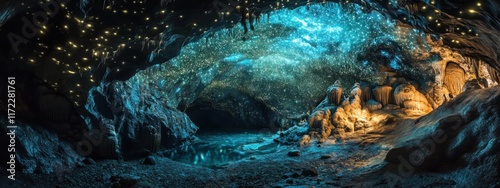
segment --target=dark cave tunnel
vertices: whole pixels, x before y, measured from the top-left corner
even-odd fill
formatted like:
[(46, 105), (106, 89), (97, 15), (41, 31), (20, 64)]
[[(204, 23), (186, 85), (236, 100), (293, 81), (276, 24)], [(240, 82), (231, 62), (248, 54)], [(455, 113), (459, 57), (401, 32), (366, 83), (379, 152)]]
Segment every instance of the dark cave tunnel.
[(199, 127), (198, 133), (205, 132), (210, 132), (231, 131), (238, 131), (238, 127), (240, 121), (227, 111), (219, 110), (213, 108), (209, 105), (197, 105), (188, 108), (185, 113), (189, 116), (193, 123)]
[(235, 93), (228, 88), (229, 92), (220, 92), (226, 94), (226, 96), (220, 97), (220, 93), (216, 94), (219, 96), (206, 96), (196, 99), (193, 103), (189, 105), (185, 112), (193, 122), (199, 129), (196, 133), (215, 133), (219, 132), (228, 133), (255, 132), (275, 132), (282, 126), (278, 119), (279, 115), (270, 109), (264, 104), (245, 94), (241, 93)]

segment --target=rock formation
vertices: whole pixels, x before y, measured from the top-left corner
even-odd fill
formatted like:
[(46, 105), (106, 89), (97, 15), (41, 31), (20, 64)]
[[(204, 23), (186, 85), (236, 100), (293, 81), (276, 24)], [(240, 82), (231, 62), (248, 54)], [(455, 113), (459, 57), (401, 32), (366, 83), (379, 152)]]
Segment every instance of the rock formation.
[(413, 111), (425, 113), (431, 112), (433, 108), (429, 105), (429, 104), (426, 97), (416, 89), (413, 85), (407, 84), (401, 84), (395, 89), (394, 94), (395, 101), (397, 105), (402, 106), (407, 109)]
[(325, 139), (330, 136), (331, 133), (333, 128), (334, 128), (330, 120), (331, 118), (332, 109), (326, 108), (323, 109), (315, 112), (310, 116), (310, 117), (308, 121), (309, 125), (309, 132), (312, 136), (317, 138), (321, 140)]
[(409, 130), (403, 136), (397, 139), (397, 145), (387, 153), (385, 160), (391, 165), (402, 166), (412, 171), (421, 170), (436, 170), (447, 171), (463, 167), (468, 168), (475, 168), (482, 164), (481, 171), (487, 168), (491, 168), (491, 170), (498, 170), (500, 165), (498, 160), (500, 144), (498, 140), (498, 133), (500, 129), (498, 125), (498, 116), (491, 114), (498, 114), (500, 111), (499, 100), (500, 102), (500, 87), (487, 88), (489, 89), (473, 90), (467, 91), (453, 100), (440, 106), (438, 109), (408, 124), (400, 125)]
[(333, 85), (328, 88), (327, 93), (329, 104), (335, 105), (339, 105), (341, 101), (342, 97), (342, 86), (340, 80), (337, 80)]
[(466, 81), (465, 72), (463, 68), (461, 68), (458, 64), (451, 62), (447, 64), (445, 71), (444, 84), (449, 90), (453, 97), (455, 97), (462, 92), (462, 89)]
[(432, 87), (428, 93), (426, 94), (428, 101), (434, 109), (438, 107), (444, 103), (445, 102), (450, 100), (450, 94), (447, 88), (443, 86), (439, 86), (438, 84), (434, 84), (430, 87)]
[(393, 88), (390, 86), (385, 85), (381, 86), (378, 86), (373, 89), (374, 99), (379, 102), (384, 106), (385, 106), (391, 102), (394, 98), (393, 93)]
[(372, 99), (372, 90), (369, 85), (365, 84), (361, 84), (362, 95), (360, 96), (362, 101), (366, 102)]
[(377, 110), (382, 109), (382, 105), (381, 103), (374, 100), (371, 100), (367, 101), (365, 105), (366, 105), (367, 109), (371, 111), (372, 112)]
[(361, 87), (360, 83), (355, 83), (353, 87), (351, 89), (350, 95), (350, 99), (354, 99), (356, 97), (354, 96), (358, 96), (362, 101), (364, 99), (363, 92), (362, 88)]

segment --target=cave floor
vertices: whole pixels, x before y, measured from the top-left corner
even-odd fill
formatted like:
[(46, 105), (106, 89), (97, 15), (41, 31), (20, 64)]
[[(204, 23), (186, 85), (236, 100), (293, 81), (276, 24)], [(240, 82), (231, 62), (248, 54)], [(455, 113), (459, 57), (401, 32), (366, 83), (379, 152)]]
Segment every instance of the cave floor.
[[(49, 175), (35, 174), (20, 177), (20, 181), (16, 181), (18, 187), (114, 187), (111, 180), (113, 176), (134, 176), (140, 179), (133, 187), (259, 187), (392, 187), (394, 178), (387, 179), (384, 175), (386, 163), (384, 159), (391, 146), (390, 140), (397, 130), (393, 130), (393, 125), (377, 131), (342, 140), (332, 138), (321, 144), (314, 140), (307, 146), (302, 147), (296, 146), (281, 146), (276, 152), (263, 155), (254, 156), (230, 163), (223, 167), (216, 169), (177, 162), (160, 155), (155, 155), (156, 165), (150, 165), (142, 164), (143, 159), (126, 161), (112, 160), (101, 160), (93, 164), (89, 164), (70, 170), (61, 169), (58, 173)], [(404, 186), (419, 187), (454, 187), (456, 183), (450, 174), (424, 172), (426, 173), (415, 173), (411, 176), (406, 178), (398, 178), (396, 187)], [(301, 154), (294, 157), (288, 156), (288, 151), (299, 150)]]

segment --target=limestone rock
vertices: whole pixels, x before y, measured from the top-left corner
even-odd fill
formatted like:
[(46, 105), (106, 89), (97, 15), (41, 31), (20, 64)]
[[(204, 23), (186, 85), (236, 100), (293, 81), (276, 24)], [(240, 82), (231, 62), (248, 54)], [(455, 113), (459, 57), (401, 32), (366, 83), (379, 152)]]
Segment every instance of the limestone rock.
[(473, 79), (473, 80), (466, 81), (463, 87), (462, 92), (469, 91), (467, 90), (483, 89), (483, 87), (477, 79)]
[(432, 87), (432, 88), (426, 95), (427, 99), (431, 106), (435, 109), (441, 105), (445, 102), (450, 100), (450, 94), (448, 90), (445, 86), (439, 86), (438, 84), (434, 84)]
[(300, 146), (304, 146), (308, 145), (311, 139), (309, 135), (304, 135), (301, 140), (299, 144)]
[(350, 99), (352, 99), (356, 96), (361, 97), (359, 98), (363, 97), (363, 91), (361, 87), (360, 83), (355, 83), (353, 87), (351, 89), (350, 95)]
[(451, 62), (447, 64), (445, 71), (444, 83), (447, 87), (453, 96), (454, 97), (455, 97), (462, 92), (462, 89), (466, 81), (465, 73), (464, 69), (459, 66), (458, 64)]
[(341, 129), (346, 131), (344, 132), (351, 132), (355, 131), (355, 124), (358, 119), (366, 117), (368, 112), (362, 110), (361, 101), (360, 99), (357, 95), (354, 99), (345, 103), (340, 107), (337, 110), (333, 116), (332, 122), (336, 129)]
[(426, 97), (423, 94), (416, 90), (416, 89), (413, 85), (407, 84), (401, 84), (395, 89), (394, 93), (394, 97), (397, 105), (403, 106), (407, 109), (419, 112), (427, 113), (431, 111), (432, 111), (432, 108), (429, 104)]
[(341, 101), (342, 95), (342, 88), (340, 80), (337, 80), (333, 85), (328, 88), (327, 93), (329, 104), (335, 105), (339, 105)]
[(330, 120), (332, 111), (332, 110), (327, 108), (315, 112), (310, 116), (309, 123), (309, 132), (317, 133), (318, 135), (317, 134), (318, 139), (325, 139), (329, 136), (330, 136), (332, 129), (334, 128)]
[(362, 101), (367, 102), (367, 101), (372, 100), (372, 90), (369, 85), (363, 84), (361, 85), (362, 95), (360, 97)]
[(368, 100), (366, 103), (366, 105), (367, 109), (371, 111), (371, 112), (382, 109), (382, 105), (381, 103), (374, 100)]
[(388, 104), (392, 101), (393, 101), (394, 96), (393, 95), (393, 88), (390, 86), (384, 85), (382, 86), (378, 86), (376, 87), (372, 90), (374, 95), (375, 100), (381, 103), (383, 105), (381, 106), (386, 106)]
[(273, 140), (276, 142), (280, 142), (279, 143), (288, 145), (293, 144), (297, 144), (303, 137), (305, 135), (308, 133), (308, 129), (309, 129), (307, 125), (303, 125), (305, 126), (294, 126), (284, 131), (280, 131), (278, 134), (279, 136)]

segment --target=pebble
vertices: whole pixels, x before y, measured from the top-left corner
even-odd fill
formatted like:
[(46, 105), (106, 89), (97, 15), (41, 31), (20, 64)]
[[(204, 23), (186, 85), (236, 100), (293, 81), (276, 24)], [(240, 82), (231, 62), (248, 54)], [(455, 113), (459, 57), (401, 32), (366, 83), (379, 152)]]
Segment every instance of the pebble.
[(150, 156), (146, 157), (142, 163), (142, 164), (151, 165), (155, 165), (156, 163), (156, 161), (154, 157), (153, 156)]
[(293, 150), (288, 152), (288, 156), (293, 157), (300, 156), (300, 154), (301, 154), (299, 150)]
[(330, 155), (323, 155), (322, 154), (321, 159), (328, 159), (333, 157)]
[(318, 172), (316, 168), (308, 168), (310, 169), (305, 169), (302, 171), (302, 175), (305, 176), (318, 176)]

